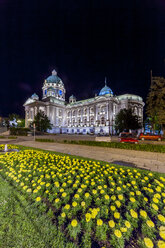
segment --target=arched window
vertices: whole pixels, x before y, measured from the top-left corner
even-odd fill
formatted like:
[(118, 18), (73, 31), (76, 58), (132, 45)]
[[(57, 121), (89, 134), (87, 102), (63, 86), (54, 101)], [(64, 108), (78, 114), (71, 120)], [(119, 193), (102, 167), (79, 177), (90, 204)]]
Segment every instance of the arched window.
[(134, 107), (134, 114), (137, 115), (137, 107)]
[(79, 117), (78, 122), (79, 127), (81, 123), (81, 119)]
[(87, 125), (87, 119), (85, 117), (84, 121), (84, 125)]
[(90, 120), (90, 124), (93, 125), (94, 125), (94, 118), (91, 118)]
[(84, 111), (84, 115), (87, 115), (87, 109), (85, 107)]
[(75, 116), (75, 110), (73, 110), (72, 115)]
[(67, 115), (68, 115), (69, 118), (70, 115), (70, 110)]
[(101, 125), (104, 125), (105, 123), (105, 118), (103, 117), (101, 117)]
[(94, 110), (92, 106), (90, 109), (90, 114), (93, 114), (94, 112)]

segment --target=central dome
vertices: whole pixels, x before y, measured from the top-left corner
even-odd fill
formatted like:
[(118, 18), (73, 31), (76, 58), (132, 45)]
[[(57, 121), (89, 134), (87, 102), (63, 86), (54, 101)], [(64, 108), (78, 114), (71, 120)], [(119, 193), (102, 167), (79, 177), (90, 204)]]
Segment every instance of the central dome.
[(57, 76), (57, 72), (54, 70), (53, 69), (52, 73), (53, 74), (46, 79), (46, 83), (52, 83), (56, 84), (61, 83), (63, 84), (61, 79)]
[(101, 90), (99, 94), (99, 96), (106, 95), (111, 95), (112, 97), (113, 93), (112, 90), (107, 86), (106, 79), (105, 80), (105, 85)]

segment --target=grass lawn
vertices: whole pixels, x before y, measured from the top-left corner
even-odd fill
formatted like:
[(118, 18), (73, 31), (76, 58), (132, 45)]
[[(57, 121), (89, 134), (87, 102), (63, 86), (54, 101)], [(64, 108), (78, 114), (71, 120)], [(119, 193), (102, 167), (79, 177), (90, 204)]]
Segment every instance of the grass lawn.
[(165, 174), (163, 174), (127, 167), (113, 165), (105, 162), (87, 159), (79, 157), (36, 149), (21, 147), (22, 150), (17, 153), (11, 153), (0, 156), (0, 247), (33, 247), (37, 248), (44, 247), (56, 247), (60, 248), (65, 247), (99, 248), (103, 247), (108, 248), (164, 248), (165, 244)]

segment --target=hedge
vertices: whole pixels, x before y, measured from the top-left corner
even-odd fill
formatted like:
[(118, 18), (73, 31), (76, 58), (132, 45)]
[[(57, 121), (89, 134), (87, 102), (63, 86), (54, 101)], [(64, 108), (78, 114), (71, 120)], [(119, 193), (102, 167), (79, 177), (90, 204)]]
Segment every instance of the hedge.
[(10, 135), (27, 136), (27, 133), (31, 130), (28, 128), (24, 128), (20, 127), (16, 128), (18, 127), (10, 127), (9, 131), (10, 129)]

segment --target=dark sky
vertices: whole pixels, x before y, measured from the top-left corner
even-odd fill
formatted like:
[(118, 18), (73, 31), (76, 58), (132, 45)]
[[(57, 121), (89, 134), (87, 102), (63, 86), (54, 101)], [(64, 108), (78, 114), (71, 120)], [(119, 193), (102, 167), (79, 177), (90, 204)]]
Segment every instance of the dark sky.
[(41, 89), (45, 78), (49, 76), (54, 68), (58, 71), (58, 74), (64, 82), (67, 92), (67, 99), (72, 93), (79, 99), (84, 99), (88, 97), (93, 97), (104, 85), (104, 78), (107, 77), (108, 84), (113, 91), (115, 95), (126, 93), (131, 93), (141, 95), (145, 100), (150, 84), (150, 70), (153, 69), (153, 75), (160, 75), (165, 76), (165, 0), (159, 0), (65, 0), (26, 0), (22, 1), (14, 0), (0, 0), (0, 112), (0, 116), (8, 116), (8, 114), (13, 112), (24, 115), (23, 103), (35, 92), (41, 97), (42, 93)]

